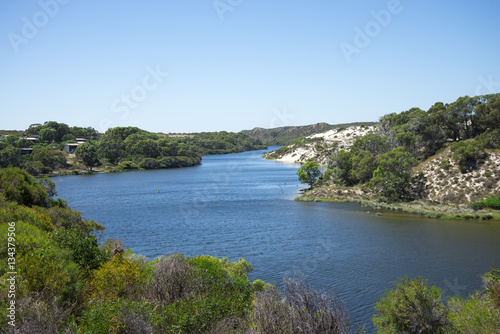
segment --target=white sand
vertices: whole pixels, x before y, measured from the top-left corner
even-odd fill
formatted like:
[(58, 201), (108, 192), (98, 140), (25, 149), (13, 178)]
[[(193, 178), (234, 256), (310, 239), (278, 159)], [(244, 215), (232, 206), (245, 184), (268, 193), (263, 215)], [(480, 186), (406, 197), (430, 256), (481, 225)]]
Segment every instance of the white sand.
[[(368, 129), (359, 126), (357, 127), (351, 127), (337, 132), (337, 129), (330, 130), (326, 132), (312, 135), (305, 138), (321, 138), (322, 140), (317, 142), (323, 146), (332, 147), (333, 143), (338, 143), (337, 149), (341, 149), (348, 150), (356, 138), (367, 134), (373, 132), (373, 127), (368, 127)], [(326, 152), (319, 152), (315, 150), (316, 142), (315, 142), (306, 144), (306, 147), (298, 147), (294, 149), (289, 153), (276, 160), (289, 163), (301, 163), (311, 158), (314, 159), (323, 165), (327, 165), (327, 156), (324, 154), (331, 154), (331, 150), (326, 150)]]

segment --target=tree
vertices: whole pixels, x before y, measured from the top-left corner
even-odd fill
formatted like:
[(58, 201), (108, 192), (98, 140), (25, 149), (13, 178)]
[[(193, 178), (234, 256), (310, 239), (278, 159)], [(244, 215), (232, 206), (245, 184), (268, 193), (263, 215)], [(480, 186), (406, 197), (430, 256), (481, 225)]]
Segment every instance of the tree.
[(378, 168), (374, 171), (372, 180), (370, 181), (370, 185), (374, 188), (378, 189), (382, 195), (390, 199), (401, 199), (407, 197), (411, 183), (411, 169), (417, 162), (415, 158), (411, 156), (410, 152), (405, 151), (404, 147), (399, 147), (389, 152), (381, 155), (378, 157)]
[(42, 142), (51, 143), (58, 140), (57, 139), (58, 134), (56, 130), (52, 128), (42, 128), (39, 133), (39, 138)]
[(448, 333), (449, 323), (447, 316), (447, 311), (441, 299), (441, 290), (435, 286), (427, 287), (427, 281), (420, 278), (412, 280), (406, 277), (395, 283), (396, 289), (387, 291), (385, 295), (376, 303), (375, 308), (376, 313), (371, 320), (378, 329), (378, 333)]
[(100, 162), (98, 156), (98, 151), (96, 146), (89, 142), (86, 142), (86, 143), (79, 145), (75, 151), (75, 154), (78, 159), (82, 161), (89, 171), (92, 171), (92, 168), (100, 165)]
[(301, 182), (301, 183), (308, 184), (312, 189), (313, 185), (321, 174), (321, 172), (317, 163), (311, 159), (309, 159), (298, 169), (297, 173), (298, 177)]
[(486, 158), (487, 154), (485, 150), (484, 144), (476, 140), (471, 141), (465, 141), (453, 143), (451, 147), (451, 151), (453, 152), (453, 159), (458, 163), (460, 171), (463, 173), (474, 170), (476, 166)]
[(41, 163), (44, 167), (42, 172), (49, 172), (56, 168), (65, 166), (67, 161), (67, 153), (57, 150), (46, 147), (37, 147), (33, 150), (32, 157), (33, 161), (37, 161)]
[(353, 156), (352, 161), (351, 179), (358, 183), (365, 183), (371, 180), (373, 173), (377, 167), (377, 160), (376, 156), (369, 151), (363, 151), (358, 154)]
[(329, 166), (332, 170), (332, 174), (334, 183), (346, 186), (351, 186), (354, 184), (351, 179), (352, 163), (352, 151), (341, 150), (334, 154)]
[(16, 202), (22, 205), (31, 206), (35, 205), (38, 206), (47, 207), (49, 204), (47, 191), (44, 185), (37, 181), (34, 177), (18, 167), (14, 168), (8, 168), (0, 169), (0, 192), (4, 195), (7, 200)]
[(21, 157), (20, 149), (13, 146), (8, 146), (0, 151), (0, 167), (15, 167), (19, 166), (19, 164)]

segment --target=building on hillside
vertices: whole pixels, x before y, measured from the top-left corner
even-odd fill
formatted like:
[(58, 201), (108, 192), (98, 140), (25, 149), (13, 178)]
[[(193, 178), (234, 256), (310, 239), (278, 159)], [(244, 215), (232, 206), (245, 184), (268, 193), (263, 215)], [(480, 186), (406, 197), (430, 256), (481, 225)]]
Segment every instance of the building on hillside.
[(21, 155), (27, 155), (32, 153), (33, 149), (34, 148), (20, 148)]
[(79, 144), (81, 144), (89, 141), (89, 139), (83, 138), (76, 138), (76, 142)]
[(63, 151), (69, 154), (73, 154), (78, 146), (79, 145), (81, 144), (77, 143), (71, 143), (69, 144), (65, 144)]

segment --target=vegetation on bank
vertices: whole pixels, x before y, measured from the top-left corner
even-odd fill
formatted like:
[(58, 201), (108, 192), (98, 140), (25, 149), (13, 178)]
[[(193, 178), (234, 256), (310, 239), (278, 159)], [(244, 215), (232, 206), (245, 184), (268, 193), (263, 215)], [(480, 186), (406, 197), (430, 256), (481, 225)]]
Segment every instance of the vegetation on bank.
[(378, 215), (383, 215), (382, 210), (420, 215), (428, 218), (452, 220), (489, 220), (500, 221), (500, 212), (486, 209), (478, 210), (466, 207), (459, 207), (451, 205), (432, 203), (428, 203), (422, 200), (399, 202), (390, 202), (380, 198), (376, 199), (370, 195), (360, 196), (359, 193), (346, 192), (338, 196), (334, 195), (339, 191), (338, 187), (334, 187), (334, 192), (327, 195), (313, 191), (302, 195), (296, 198), (297, 201), (312, 202), (341, 202), (354, 203), (372, 210)]
[[(497, 208), (494, 199), (498, 196), (499, 186), (499, 176), (494, 166), (498, 164), (498, 154), (500, 147), (500, 94), (471, 97), (462, 97), (450, 104), (436, 103), (427, 112), (416, 107), (398, 114), (394, 113), (382, 116), (376, 132), (355, 139), (349, 150), (337, 150), (329, 157), (328, 168), (314, 185), (318, 189), (338, 188), (340, 190), (347, 188), (363, 193), (364, 199), (379, 198), (386, 202), (409, 202), (417, 200), (437, 201), (442, 204), (458, 205), (469, 204), (475, 209), (487, 208), (492, 209)], [(340, 198), (335, 191), (324, 191), (325, 197), (318, 196), (319, 190), (305, 195), (319, 199), (329, 198), (331, 192), (334, 199)], [(460, 175), (446, 178), (455, 169)], [(480, 170), (487, 161), (489, 166), (487, 170)], [(466, 192), (468, 186), (476, 193)], [(440, 157), (437, 167), (433, 161)], [(437, 194), (446, 190), (446, 195)]]
[[(249, 150), (262, 149), (266, 147), (260, 140), (241, 133), (218, 132), (171, 136), (167, 135), (151, 133), (135, 127), (118, 127), (107, 130), (105, 134), (100, 134), (93, 128), (70, 127), (65, 124), (51, 121), (43, 124), (33, 124), (21, 134), (9, 132), (0, 142), (0, 167), (19, 167), (23, 168), (33, 175), (67, 174), (72, 173), (91, 172), (97, 169), (103, 171), (116, 171), (183, 167), (194, 166), (200, 164), (202, 155), (220, 154), (240, 152)], [(62, 151), (66, 144), (76, 144), (78, 140), (84, 140), (76, 147), (75, 156)]]
[[(181, 254), (161, 256), (151, 261), (122, 247), (119, 241), (110, 239), (99, 245), (98, 236), (104, 227), (95, 222), (83, 219), (80, 213), (69, 208), (65, 201), (52, 199), (56, 192), (52, 181), (42, 178), (38, 180), (19, 168), (0, 169), (0, 288), (0, 329), (6, 332), (13, 328), (8, 321), (15, 321), (17, 331), (23, 333), (257, 333), (265, 334), (286, 333), (363, 333), (363, 326), (353, 325), (344, 304), (335, 294), (315, 291), (303, 280), (285, 279), (282, 291), (260, 280), (250, 282), (247, 276), (253, 267), (242, 259), (236, 262), (209, 256), (185, 257)], [(453, 297), (447, 307), (443, 305), (441, 291), (435, 287), (429, 287), (423, 279), (410, 280), (405, 278), (396, 283), (395, 289), (387, 291), (375, 306), (374, 323), (380, 333), (493, 333), (500, 329), (500, 271), (493, 269), (484, 276), (485, 289), (473, 294), (467, 299)], [(16, 282), (13, 299), (8, 264), (8, 257), (15, 257)], [(16, 244), (15, 255), (7, 247), (9, 226), (15, 230), (12, 242)], [(8, 317), (11, 300), (15, 301), (15, 320)]]

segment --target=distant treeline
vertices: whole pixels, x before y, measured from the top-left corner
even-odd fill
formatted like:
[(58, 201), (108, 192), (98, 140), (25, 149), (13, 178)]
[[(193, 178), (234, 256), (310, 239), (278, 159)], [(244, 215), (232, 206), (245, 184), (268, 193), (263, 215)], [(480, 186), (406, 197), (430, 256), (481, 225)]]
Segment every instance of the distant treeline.
[(355, 122), (351, 123), (333, 124), (319, 123), (311, 125), (301, 126), (287, 126), (269, 129), (259, 128), (255, 128), (251, 130), (245, 130), (241, 132), (261, 140), (270, 147), (271, 145), (284, 146), (290, 144), (299, 138), (308, 136), (319, 133), (325, 132), (329, 130), (363, 125), (370, 126), (378, 124), (374, 122)]
[[(242, 133), (214, 132), (180, 136), (172, 136), (153, 133), (134, 127), (118, 127), (109, 129), (103, 134), (99, 134), (94, 128), (70, 127), (63, 123), (51, 121), (43, 124), (33, 124), (23, 132), (17, 132), (6, 134), (0, 142), (0, 167), (21, 167), (34, 175), (51, 173), (57, 170), (77, 170), (84, 167), (90, 170), (101, 165), (106, 170), (126, 170), (168, 168), (193, 166), (200, 164), (202, 155), (233, 153), (266, 148), (260, 140)], [(74, 151), (62, 152), (66, 144), (73, 144), (73, 150), (78, 139), (82, 140), (74, 152), (78, 160), (68, 161), (68, 154)]]

